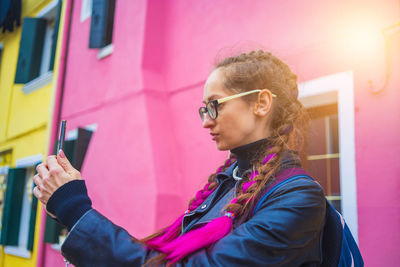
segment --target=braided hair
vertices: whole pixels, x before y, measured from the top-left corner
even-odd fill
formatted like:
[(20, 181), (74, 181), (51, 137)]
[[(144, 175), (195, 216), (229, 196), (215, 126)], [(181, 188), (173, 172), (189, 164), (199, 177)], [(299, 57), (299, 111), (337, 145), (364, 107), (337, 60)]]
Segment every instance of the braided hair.
[[(274, 179), (274, 175), (281, 165), (283, 152), (290, 149), (299, 150), (303, 142), (303, 136), (306, 119), (304, 108), (297, 98), (298, 94), (297, 77), (284, 62), (268, 52), (258, 50), (226, 58), (215, 64), (215, 68), (224, 72), (224, 87), (236, 93), (244, 92), (257, 89), (267, 89), (277, 96), (274, 100), (272, 108), (272, 118), (270, 122), (271, 134), (265, 147), (261, 147), (257, 155), (252, 162), (253, 172), (245, 172), (237, 188), (236, 197), (224, 207), (225, 215), (210, 222), (204, 226), (181, 235), (181, 226), (184, 215), (196, 209), (217, 188), (216, 175), (220, 172), (226, 170), (236, 159), (232, 156), (209, 177), (208, 182), (203, 189), (199, 190), (189, 204), (188, 210), (171, 225), (146, 238), (141, 241), (150, 248), (159, 251), (161, 255), (146, 262), (145, 265), (164, 262), (171, 264), (200, 249), (208, 246), (216, 242), (230, 232), (233, 226), (233, 221), (246, 216), (257, 198), (267, 183)], [(247, 102), (255, 101), (255, 95), (247, 95), (242, 98)]]

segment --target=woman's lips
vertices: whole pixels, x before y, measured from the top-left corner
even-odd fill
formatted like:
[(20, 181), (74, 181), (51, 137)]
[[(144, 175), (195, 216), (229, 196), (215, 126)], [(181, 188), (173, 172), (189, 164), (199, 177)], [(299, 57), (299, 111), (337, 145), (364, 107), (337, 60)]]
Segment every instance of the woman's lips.
[(212, 140), (215, 141), (216, 141), (216, 140), (218, 136), (218, 134), (210, 133), (211, 137), (212, 135)]

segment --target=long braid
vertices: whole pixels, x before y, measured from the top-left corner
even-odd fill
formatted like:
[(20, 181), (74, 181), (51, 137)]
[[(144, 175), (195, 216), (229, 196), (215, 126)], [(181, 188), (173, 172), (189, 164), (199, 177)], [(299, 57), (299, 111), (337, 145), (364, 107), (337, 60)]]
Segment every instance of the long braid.
[[(269, 90), (278, 97), (273, 101), (272, 116), (269, 127), (272, 131), (267, 147), (260, 148), (259, 153), (253, 162), (253, 170), (250, 174), (246, 174), (237, 188), (236, 197), (224, 207), (225, 215), (210, 222), (204, 226), (179, 236), (180, 232), (176, 226), (182, 222), (183, 214), (175, 223), (152, 236), (143, 240), (147, 245), (163, 253), (161, 256), (152, 259), (146, 263), (154, 263), (154, 259), (158, 258), (173, 264), (189, 254), (214, 243), (230, 232), (233, 226), (233, 220), (245, 216), (257, 197), (278, 171), (282, 163), (284, 150), (293, 149), (300, 149), (303, 141), (302, 135), (305, 118), (302, 104), (298, 101), (297, 76), (291, 72), (288, 66), (270, 53), (259, 50), (241, 54), (235, 57), (229, 57), (216, 64), (216, 69), (222, 69), (225, 75), (224, 86), (228, 89), (235, 92), (242, 92), (264, 88)], [(228, 159), (228, 161), (209, 177), (208, 182), (203, 189), (198, 191), (196, 195), (189, 203), (188, 211), (192, 211), (200, 205), (217, 187), (216, 174), (232, 164), (232, 159)], [(246, 101), (255, 101), (255, 94), (242, 97)]]

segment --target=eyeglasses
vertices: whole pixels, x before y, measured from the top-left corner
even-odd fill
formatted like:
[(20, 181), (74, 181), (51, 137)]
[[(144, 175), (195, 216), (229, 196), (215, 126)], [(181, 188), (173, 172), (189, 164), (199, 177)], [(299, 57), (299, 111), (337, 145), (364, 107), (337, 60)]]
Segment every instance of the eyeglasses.
[[(237, 94), (219, 99), (209, 101), (206, 105), (206, 107), (200, 107), (199, 109), (199, 113), (202, 120), (204, 123), (205, 118), (205, 114), (208, 113), (209, 117), (214, 120), (217, 118), (218, 114), (218, 105), (233, 99), (241, 97), (247, 95), (260, 92), (263, 90), (259, 89), (255, 89), (257, 90), (252, 90), (250, 91)], [(276, 97), (276, 95), (272, 93), (272, 97)]]

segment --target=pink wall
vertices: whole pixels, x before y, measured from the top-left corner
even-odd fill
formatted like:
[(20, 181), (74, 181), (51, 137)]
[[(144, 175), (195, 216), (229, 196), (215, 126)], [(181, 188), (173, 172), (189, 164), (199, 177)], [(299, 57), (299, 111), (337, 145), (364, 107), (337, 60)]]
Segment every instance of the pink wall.
[[(397, 137), (400, 129), (400, 108), (395, 101), (400, 99), (399, 83), (399, 49), (391, 51), (393, 73), (388, 88), (379, 95), (372, 94), (368, 86), (368, 79), (380, 86), (385, 75), (383, 42), (379, 30), (395, 23), (399, 17), (399, 2), (394, 0), (349, 1), (255, 1), (249, 2), (225, 0), (201, 1), (176, 0), (166, 1), (117, 1), (113, 38), (114, 51), (111, 56), (100, 60), (96, 58), (97, 50), (88, 50), (90, 20), (79, 22), (81, 1), (74, 1), (74, 7), (62, 115), (68, 122), (69, 129), (97, 122), (98, 128), (93, 136), (82, 171), (95, 207), (116, 223), (125, 227), (133, 236), (142, 237), (169, 222), (185, 210), (186, 203), (206, 180), (208, 174), (216, 169), (227, 153), (217, 151), (207, 131), (202, 128), (197, 109), (202, 99), (202, 87), (217, 54), (221, 56), (250, 48), (262, 47), (273, 52), (286, 61), (298, 75), (300, 82), (343, 71), (353, 70), (355, 79), (355, 108), (357, 188), (358, 198), (359, 242), (367, 266), (390, 266), (399, 261), (400, 255), (394, 250), (400, 246), (399, 179), (400, 142)], [(366, 44), (354, 44), (355, 29), (360, 25), (370, 30)], [(400, 40), (391, 40), (392, 44), (399, 46)]]

